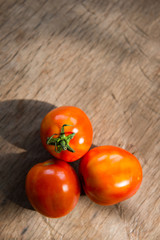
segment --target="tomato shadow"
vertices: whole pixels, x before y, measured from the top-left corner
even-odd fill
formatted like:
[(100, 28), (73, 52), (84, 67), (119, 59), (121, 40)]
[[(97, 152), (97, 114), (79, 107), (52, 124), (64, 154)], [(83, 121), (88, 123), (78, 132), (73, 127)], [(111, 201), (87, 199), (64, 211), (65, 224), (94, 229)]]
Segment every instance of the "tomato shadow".
[(0, 175), (1, 189), (3, 196), (2, 200), (1, 205), (5, 205), (6, 201), (8, 199), (25, 208), (32, 209), (30, 204), (25, 193), (25, 180), (27, 173), (32, 166), (38, 162), (42, 162), (51, 158), (52, 157), (43, 147), (40, 138), (40, 125), (43, 118), (48, 112), (57, 107), (53, 105), (45, 102), (33, 100), (11, 100), (5, 101), (0, 103), (0, 134), (2, 138), (1, 142), (0, 167), (1, 165)]

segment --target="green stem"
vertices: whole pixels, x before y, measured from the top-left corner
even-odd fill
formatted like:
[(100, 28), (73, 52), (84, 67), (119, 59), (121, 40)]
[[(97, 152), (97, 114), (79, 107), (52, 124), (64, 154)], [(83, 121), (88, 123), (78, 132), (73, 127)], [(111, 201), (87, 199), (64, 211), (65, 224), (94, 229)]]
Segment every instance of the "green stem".
[(66, 136), (64, 131), (64, 127), (69, 126), (73, 126), (71, 125), (64, 124), (61, 128), (61, 130), (60, 134), (57, 138), (53, 137), (58, 134), (53, 134), (52, 136), (47, 138), (46, 144), (49, 145), (53, 145), (55, 146), (55, 150), (58, 154), (59, 153), (63, 150), (63, 151), (67, 150), (71, 152), (75, 152), (74, 149), (72, 149), (69, 145), (70, 140), (75, 136), (75, 133), (71, 133), (70, 135)]

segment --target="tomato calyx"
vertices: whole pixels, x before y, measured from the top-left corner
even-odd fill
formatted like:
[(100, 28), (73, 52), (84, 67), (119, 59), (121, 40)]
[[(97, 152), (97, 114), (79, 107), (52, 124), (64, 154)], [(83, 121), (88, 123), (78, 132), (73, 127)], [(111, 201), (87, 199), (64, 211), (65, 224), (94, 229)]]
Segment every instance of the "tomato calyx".
[(65, 135), (64, 128), (66, 126), (71, 126), (73, 125), (64, 124), (61, 129), (61, 131), (60, 135), (56, 138), (54, 136), (58, 134), (53, 134), (52, 136), (47, 138), (46, 144), (49, 145), (53, 145), (55, 146), (55, 150), (58, 154), (59, 153), (63, 150), (67, 150), (71, 152), (75, 152), (74, 149), (72, 149), (69, 145), (70, 140), (75, 136), (75, 133), (72, 133), (67, 136)]

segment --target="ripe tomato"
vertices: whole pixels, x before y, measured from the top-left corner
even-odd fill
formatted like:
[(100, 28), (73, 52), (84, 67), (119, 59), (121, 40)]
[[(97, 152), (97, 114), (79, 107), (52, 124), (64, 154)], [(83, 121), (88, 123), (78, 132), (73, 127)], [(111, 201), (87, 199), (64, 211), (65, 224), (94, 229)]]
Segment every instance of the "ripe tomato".
[(37, 164), (31, 168), (27, 175), (26, 180), (26, 192), (29, 200), (31, 204), (35, 210), (48, 217), (55, 218), (61, 217), (69, 213), (76, 205), (78, 201), (80, 194), (80, 186), (78, 178), (73, 168), (67, 163), (63, 161), (59, 160), (52, 159), (45, 162)]
[(115, 204), (128, 198), (135, 194), (140, 186), (142, 179), (142, 169), (140, 164), (138, 160), (135, 156), (123, 149), (117, 147), (111, 146), (100, 146), (102, 147), (97, 147), (89, 151), (82, 159), (80, 163), (79, 172), (83, 187), (86, 194), (90, 199), (99, 204), (104, 205), (110, 205)]
[(72, 162), (82, 157), (89, 149), (92, 143), (93, 133), (92, 126), (90, 121), (86, 114), (80, 109), (76, 107), (70, 106), (64, 106), (55, 109), (51, 111), (46, 115), (42, 121), (41, 126), (41, 139), (44, 146), (53, 156), (57, 158), (68, 162)]

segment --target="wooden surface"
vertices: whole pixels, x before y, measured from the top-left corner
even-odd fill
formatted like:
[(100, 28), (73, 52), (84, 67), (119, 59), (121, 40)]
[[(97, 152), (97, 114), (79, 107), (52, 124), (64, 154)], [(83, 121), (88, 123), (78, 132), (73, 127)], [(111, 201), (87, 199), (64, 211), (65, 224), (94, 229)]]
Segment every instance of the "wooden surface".
[[(0, 158), (0, 240), (38, 239), (47, 240), (160, 240), (160, 157), (159, 153), (160, 127), (160, 6), (160, 0), (119, 0), (91, 0), (87, 1), (77, 0), (41, 0), (37, 1), (25, 0), (0, 0), (0, 94), (1, 98), (0, 109), (0, 145), (1, 149)], [(94, 130), (93, 145), (113, 145), (120, 146), (135, 154), (142, 164), (144, 176), (142, 186), (134, 197), (114, 206), (106, 207), (97, 205), (89, 200), (86, 196), (82, 195), (76, 208), (67, 216), (59, 219), (49, 219), (32, 210), (25, 195), (24, 186), (25, 177), (29, 169), (38, 162), (47, 160), (51, 157), (43, 148), (40, 141), (39, 132), (41, 120), (49, 110), (62, 105), (74, 105), (84, 110), (91, 120)], [(78, 169), (78, 161), (73, 166)]]

